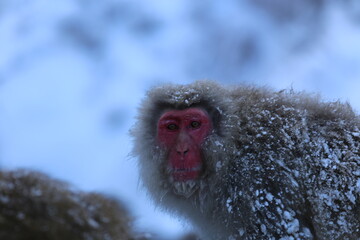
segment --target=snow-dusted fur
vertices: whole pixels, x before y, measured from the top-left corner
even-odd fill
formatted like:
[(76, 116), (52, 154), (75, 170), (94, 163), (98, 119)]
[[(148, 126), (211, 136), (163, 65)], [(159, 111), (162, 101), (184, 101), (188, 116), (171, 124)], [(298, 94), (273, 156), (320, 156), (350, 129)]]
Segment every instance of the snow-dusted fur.
[[(360, 239), (360, 121), (349, 105), (338, 102), (321, 102), (317, 96), (289, 91), (276, 92), (263, 88), (244, 86), (224, 88), (212, 82), (199, 81), (189, 85), (168, 85), (152, 89), (143, 102), (139, 111), (138, 120), (132, 130), (135, 142), (134, 153), (138, 158), (142, 182), (158, 205), (171, 212), (189, 219), (202, 234), (204, 239), (342, 239)], [(188, 198), (175, 194), (166, 171), (166, 153), (156, 143), (156, 127), (159, 116), (167, 109), (182, 109), (193, 106), (205, 108), (212, 118), (214, 130), (205, 142), (203, 148), (203, 155), (206, 169), (197, 183), (199, 189)]]

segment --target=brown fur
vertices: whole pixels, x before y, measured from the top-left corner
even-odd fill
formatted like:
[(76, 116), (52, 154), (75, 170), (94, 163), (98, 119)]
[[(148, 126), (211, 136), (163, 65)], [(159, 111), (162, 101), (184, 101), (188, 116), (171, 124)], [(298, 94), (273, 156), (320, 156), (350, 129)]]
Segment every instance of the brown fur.
[(50, 178), (42, 173), (25, 170), (19, 170), (15, 171), (0, 171), (0, 239), (13, 240), (100, 240), (108, 239), (117, 240), (129, 240), (134, 239), (132, 234), (131, 227), (132, 222), (127, 212), (117, 200), (94, 193), (85, 193), (71, 190), (67, 184)]

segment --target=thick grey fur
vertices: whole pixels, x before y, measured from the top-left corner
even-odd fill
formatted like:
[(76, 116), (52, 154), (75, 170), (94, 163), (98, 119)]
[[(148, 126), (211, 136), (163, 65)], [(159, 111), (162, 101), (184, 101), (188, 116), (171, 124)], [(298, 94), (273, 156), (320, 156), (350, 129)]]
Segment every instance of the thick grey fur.
[[(297, 93), (291, 90), (276, 92), (268, 89), (249, 86), (234, 86), (225, 88), (213, 82), (199, 81), (188, 85), (168, 85), (151, 89), (142, 103), (137, 120), (132, 130), (135, 145), (134, 153), (138, 158), (142, 182), (157, 205), (170, 212), (190, 220), (202, 235), (204, 240), (211, 239), (335, 239), (360, 239), (360, 118), (347, 103), (321, 101), (318, 96), (304, 93)], [(197, 184), (199, 189), (189, 197), (175, 194), (166, 169), (166, 152), (156, 143), (156, 124), (161, 113), (168, 109), (182, 109), (195, 106), (209, 111), (213, 121), (214, 129), (203, 145), (203, 155), (206, 168)]]

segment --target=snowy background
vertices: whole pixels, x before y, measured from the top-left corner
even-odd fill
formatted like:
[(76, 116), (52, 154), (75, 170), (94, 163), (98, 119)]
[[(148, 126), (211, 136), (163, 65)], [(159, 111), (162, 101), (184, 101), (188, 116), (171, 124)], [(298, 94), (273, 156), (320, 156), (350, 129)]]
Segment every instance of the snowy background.
[(0, 0), (0, 166), (4, 169), (23, 167), (42, 171), (54, 177), (65, 180), (82, 190), (103, 192), (116, 196), (125, 202), (136, 219), (136, 226), (141, 231), (150, 231), (170, 239), (175, 238), (190, 230), (186, 225), (156, 209), (148, 200), (143, 190), (139, 185), (136, 160), (129, 155), (132, 144), (128, 131), (133, 123), (137, 108), (146, 91), (151, 87), (165, 82), (188, 83), (197, 79), (212, 79), (225, 84), (243, 82), (269, 86), (278, 90), (288, 88), (320, 93), (324, 99), (348, 101), (359, 113), (360, 102), (360, 2), (356, 0), (229, 0), (222, 1), (160, 0), (153, 1), (139, 0), (52, 0)]

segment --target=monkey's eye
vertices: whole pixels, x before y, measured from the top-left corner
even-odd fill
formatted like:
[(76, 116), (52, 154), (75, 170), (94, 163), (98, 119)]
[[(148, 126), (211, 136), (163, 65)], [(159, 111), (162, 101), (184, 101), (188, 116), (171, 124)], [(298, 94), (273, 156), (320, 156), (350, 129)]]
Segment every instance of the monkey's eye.
[(176, 130), (178, 129), (178, 126), (175, 124), (169, 124), (168, 126), (167, 124), (167, 129), (169, 130), (173, 130), (171, 131)]
[(199, 128), (201, 124), (201, 123), (197, 121), (193, 121), (192, 123), (191, 121), (191, 127), (194, 128)]

